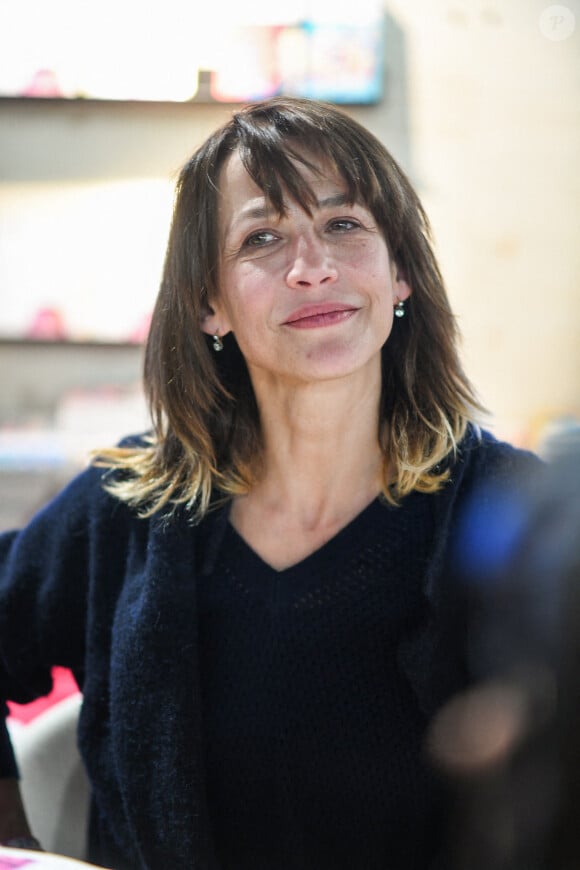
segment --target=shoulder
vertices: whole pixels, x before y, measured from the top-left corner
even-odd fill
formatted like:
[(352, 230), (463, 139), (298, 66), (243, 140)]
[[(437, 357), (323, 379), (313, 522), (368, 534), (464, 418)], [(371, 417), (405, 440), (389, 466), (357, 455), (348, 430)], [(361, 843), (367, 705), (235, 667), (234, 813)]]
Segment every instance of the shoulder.
[(484, 484), (496, 488), (507, 486), (539, 473), (543, 465), (542, 460), (531, 451), (519, 448), (498, 439), (492, 433), (471, 425), (459, 446), (456, 459), (451, 468), (451, 478), (460, 477), (462, 486), (477, 487)]
[[(44, 505), (37, 511), (28, 524), (28, 528), (46, 532), (47, 530), (77, 536), (86, 536), (100, 526), (120, 528), (136, 523), (147, 524), (139, 518), (136, 510), (123, 502), (107, 490), (107, 485), (121, 472), (114, 468), (102, 466), (98, 461), (92, 461), (84, 468), (79, 469), (63, 487)], [(137, 446), (145, 443), (145, 436), (135, 435), (123, 439), (119, 444), (123, 446)]]
[(488, 431), (470, 425), (455, 454), (450, 456), (448, 461), (449, 477), (446, 483), (436, 495), (432, 503), (436, 527), (441, 546), (451, 537), (467, 512), (472, 515), (477, 511), (478, 516), (486, 521), (495, 514), (498, 504), (503, 501), (505, 494), (525, 500), (530, 489), (541, 475), (544, 464), (534, 453), (516, 447), (498, 439)]
[(117, 445), (120, 448), (124, 448), (137, 449), (149, 447), (155, 442), (151, 432), (142, 432), (128, 435), (122, 438)]
[(533, 452), (515, 447), (499, 440), (489, 432), (473, 430), (468, 432), (457, 461), (464, 466), (455, 509), (452, 553), (463, 567), (468, 562), (472, 571), (475, 563), (479, 564), (481, 570), (489, 570), (491, 557), (496, 558), (517, 539), (526, 522), (529, 505), (535, 498), (545, 476), (546, 464)]

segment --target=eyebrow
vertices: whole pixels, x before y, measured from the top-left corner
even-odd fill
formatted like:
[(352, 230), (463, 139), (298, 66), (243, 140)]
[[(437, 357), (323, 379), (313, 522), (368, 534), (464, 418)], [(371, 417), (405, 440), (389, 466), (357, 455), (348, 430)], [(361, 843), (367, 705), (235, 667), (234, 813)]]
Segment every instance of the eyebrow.
[[(272, 215), (277, 214), (277, 210), (272, 207), (267, 201), (262, 205), (256, 205), (241, 213), (240, 219), (259, 219), (271, 217)], [(345, 193), (338, 193), (316, 201), (315, 207), (319, 209), (330, 208), (351, 204), (350, 197)]]

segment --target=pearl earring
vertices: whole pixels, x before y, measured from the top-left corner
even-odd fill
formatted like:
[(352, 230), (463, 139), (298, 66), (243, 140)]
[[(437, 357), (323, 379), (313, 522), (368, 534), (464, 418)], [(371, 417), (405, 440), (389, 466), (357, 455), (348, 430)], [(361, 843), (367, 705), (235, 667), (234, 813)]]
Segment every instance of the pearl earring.
[(404, 301), (399, 301), (394, 307), (394, 315), (399, 318), (405, 317), (405, 305)]
[(214, 351), (219, 352), (223, 350), (223, 343), (219, 335), (217, 334), (216, 334), (212, 336), (213, 340), (213, 347)]

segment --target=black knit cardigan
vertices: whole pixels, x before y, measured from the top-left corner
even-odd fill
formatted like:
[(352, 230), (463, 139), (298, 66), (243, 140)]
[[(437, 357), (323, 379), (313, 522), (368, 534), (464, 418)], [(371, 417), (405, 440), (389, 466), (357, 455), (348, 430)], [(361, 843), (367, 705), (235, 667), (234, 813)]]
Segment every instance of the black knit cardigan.
[[(216, 870), (205, 804), (196, 618), (196, 571), (211, 572), (228, 512), (223, 510), (209, 540), (203, 525), (194, 526), (183, 509), (170, 516), (139, 520), (134, 511), (105, 492), (102, 486), (103, 470), (91, 467), (80, 474), (21, 531), (0, 535), (0, 698), (25, 703), (51, 690), (50, 666), (61, 665), (73, 670), (84, 696), (79, 727), (79, 745), (93, 790), (90, 858), (111, 867), (150, 870)], [(509, 482), (517, 470), (536, 468), (536, 457), (495, 440), (491, 435), (470, 429), (453, 464), (449, 482), (431, 500), (435, 530), (423, 579), (429, 616), (419, 632), (400, 647), (398, 661), (428, 716), (461, 684), (461, 656), (447, 629), (452, 602), (449, 559), (453, 533), (462, 504), (483, 482)], [(7, 734), (0, 729), (0, 775), (15, 775), (16, 770)]]

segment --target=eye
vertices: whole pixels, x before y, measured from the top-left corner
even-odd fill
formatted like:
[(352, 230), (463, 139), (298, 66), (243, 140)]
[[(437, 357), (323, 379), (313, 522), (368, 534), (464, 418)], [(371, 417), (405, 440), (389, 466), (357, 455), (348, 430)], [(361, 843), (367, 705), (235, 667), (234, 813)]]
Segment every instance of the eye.
[(328, 223), (328, 228), (331, 232), (346, 233), (360, 228), (361, 224), (357, 221), (351, 218), (337, 218)]
[(277, 235), (270, 231), (265, 230), (261, 230), (252, 233), (243, 241), (243, 247), (250, 248), (257, 248), (265, 246), (278, 239)]

